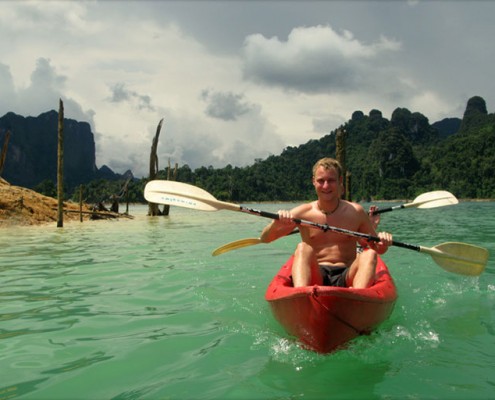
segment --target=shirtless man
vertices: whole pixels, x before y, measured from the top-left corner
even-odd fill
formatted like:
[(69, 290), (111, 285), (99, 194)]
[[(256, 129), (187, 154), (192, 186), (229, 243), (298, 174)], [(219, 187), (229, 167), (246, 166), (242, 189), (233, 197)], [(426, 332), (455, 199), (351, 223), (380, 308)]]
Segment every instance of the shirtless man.
[[(313, 285), (324, 285), (361, 288), (366, 288), (372, 284), (377, 260), (377, 254), (384, 254), (392, 242), (391, 234), (384, 232), (377, 234), (371, 221), (361, 205), (341, 199), (343, 188), (342, 168), (338, 162), (331, 158), (323, 158), (316, 163), (313, 168), (313, 182), (318, 200), (295, 207), (291, 211), (282, 210), (278, 212), (279, 219), (273, 221), (264, 228), (260, 237), (263, 242), (270, 242), (288, 234), (297, 226), (293, 218), (305, 220), (380, 237), (380, 242), (368, 241), (339, 233), (312, 228), (302, 225), (298, 226), (302, 240), (297, 246), (292, 271), (294, 287)], [(357, 254), (356, 241), (369, 249)]]

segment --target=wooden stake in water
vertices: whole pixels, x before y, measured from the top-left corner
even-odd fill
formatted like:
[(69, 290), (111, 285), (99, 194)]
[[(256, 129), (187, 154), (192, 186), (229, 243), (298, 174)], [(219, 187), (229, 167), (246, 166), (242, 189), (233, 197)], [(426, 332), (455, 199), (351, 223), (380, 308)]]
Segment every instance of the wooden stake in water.
[(64, 144), (63, 131), (63, 124), (64, 114), (63, 103), (61, 99), (59, 99), (58, 134), (58, 152), (57, 179), (57, 195), (58, 199), (57, 220), (57, 227), (63, 227), (63, 167), (64, 153), (63, 148)]

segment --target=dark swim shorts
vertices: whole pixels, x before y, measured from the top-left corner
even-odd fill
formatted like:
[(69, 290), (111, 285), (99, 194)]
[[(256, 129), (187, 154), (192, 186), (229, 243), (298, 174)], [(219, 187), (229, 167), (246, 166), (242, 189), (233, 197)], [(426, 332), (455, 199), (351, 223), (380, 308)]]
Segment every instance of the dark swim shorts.
[(329, 265), (320, 265), (320, 271), (323, 278), (323, 285), (328, 286), (347, 287), (346, 282), (347, 275), (348, 273), (349, 267), (337, 267)]

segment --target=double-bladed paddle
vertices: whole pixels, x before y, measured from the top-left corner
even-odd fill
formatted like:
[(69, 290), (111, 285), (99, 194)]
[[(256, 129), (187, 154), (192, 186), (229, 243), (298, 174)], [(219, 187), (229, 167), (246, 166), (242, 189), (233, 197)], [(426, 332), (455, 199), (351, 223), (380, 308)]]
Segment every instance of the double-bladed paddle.
[[(147, 201), (160, 204), (166, 204), (206, 211), (216, 211), (223, 210), (238, 211), (273, 219), (279, 219), (278, 214), (262, 211), (231, 203), (220, 201), (204, 190), (192, 185), (173, 181), (153, 180), (146, 184), (144, 195)], [(474, 245), (456, 242), (443, 243), (432, 248), (393, 241), (392, 245), (424, 253), (429, 254), (438, 265), (447, 271), (459, 274), (476, 276), (481, 274), (484, 270), (488, 259), (488, 250)], [(369, 241), (381, 241), (378, 237), (345, 229), (298, 219), (292, 219), (297, 224), (365, 239)]]
[[(458, 204), (458, 200), (454, 195), (447, 191), (432, 191), (420, 195), (413, 200), (413, 202), (390, 207), (375, 210), (371, 213), (374, 215), (397, 210), (414, 207), (421, 209), (441, 207), (444, 206)], [(245, 247), (262, 243), (262, 241), (258, 238), (245, 238), (225, 244), (219, 247), (212, 252), (212, 255), (215, 256), (234, 250)], [(290, 234), (297, 233), (297, 229)]]

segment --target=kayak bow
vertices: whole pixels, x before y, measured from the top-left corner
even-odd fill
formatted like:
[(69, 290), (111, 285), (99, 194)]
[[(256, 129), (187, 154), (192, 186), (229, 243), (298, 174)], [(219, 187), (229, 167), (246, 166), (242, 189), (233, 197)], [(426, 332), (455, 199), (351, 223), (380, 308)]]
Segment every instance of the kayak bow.
[(268, 286), (265, 296), (276, 319), (290, 335), (295, 337), (307, 348), (320, 353), (328, 353), (343, 347), (351, 340), (360, 335), (368, 334), (388, 318), (392, 312), (397, 296), (396, 288), (386, 265), (379, 256), (377, 265), (375, 281), (371, 287), (364, 289), (358, 289), (315, 285), (293, 288), (291, 276), (293, 255), (280, 270)]

